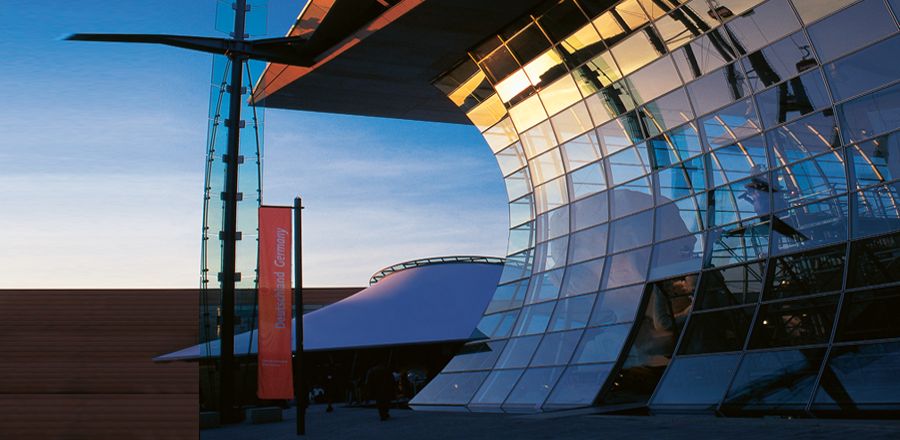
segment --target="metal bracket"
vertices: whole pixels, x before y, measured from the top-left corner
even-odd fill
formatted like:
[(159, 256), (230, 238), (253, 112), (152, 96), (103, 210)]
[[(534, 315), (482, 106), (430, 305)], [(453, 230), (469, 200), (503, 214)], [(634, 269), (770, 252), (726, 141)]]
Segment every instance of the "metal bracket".
[[(240, 94), (243, 95), (247, 94), (248, 90), (248, 88), (244, 86), (242, 86), (240, 90)], [(226, 90), (229, 94), (232, 92), (232, 88), (229, 84), (227, 87), (226, 85)]]
[[(220, 197), (221, 200), (228, 200), (228, 197), (229, 193), (225, 192), (221, 192)], [(242, 201), (243, 199), (243, 195), (241, 192), (237, 192), (235, 200), (238, 201)]]
[[(238, 155), (237, 158), (237, 163), (239, 164), (243, 164), (244, 162), (244, 156), (242, 155)], [(223, 162), (228, 163), (229, 161), (229, 157), (226, 153), (226, 155), (223, 155), (222, 158)]]
[[(234, 275), (234, 281), (237, 282), (241, 280), (241, 273), (237, 271)], [(220, 272), (219, 271), (217, 278), (219, 282), (222, 282), (224, 277), (224, 273)]]
[[(239, 120), (237, 126), (238, 124), (238, 128), (244, 128), (246, 124), (246, 121), (244, 120)], [(231, 128), (233, 124), (231, 123), (230, 119), (226, 119), (225, 121), (225, 125), (230, 128)]]
[[(242, 240), (242, 232), (240, 231), (236, 231), (235, 234), (235, 240), (237, 241)], [(225, 240), (227, 235), (225, 231), (219, 231), (219, 239), (221, 240)]]

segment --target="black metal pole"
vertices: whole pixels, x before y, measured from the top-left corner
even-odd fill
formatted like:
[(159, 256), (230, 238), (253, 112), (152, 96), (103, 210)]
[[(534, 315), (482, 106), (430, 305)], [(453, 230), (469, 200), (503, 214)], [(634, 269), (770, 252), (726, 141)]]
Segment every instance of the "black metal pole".
[[(220, 419), (222, 423), (234, 422), (237, 418), (233, 407), (234, 397), (234, 320), (236, 269), (237, 212), (238, 194), (238, 170), (240, 149), (241, 108), (243, 92), (242, 80), (244, 56), (229, 52), (231, 68), (231, 80), (227, 90), (229, 94), (229, 115), (226, 124), (228, 129), (226, 154), (223, 159), (226, 163), (224, 201), (224, 212), (222, 238), (223, 243), (222, 256), (221, 291), (222, 323), (220, 341)], [(235, 0), (233, 6), (235, 10), (234, 31), (233, 40), (243, 40), (245, 24), (246, 0)]]
[(294, 270), (295, 286), (294, 291), (296, 348), (294, 362), (294, 384), (296, 404), (296, 425), (297, 435), (305, 435), (306, 429), (306, 422), (305, 418), (308, 402), (303, 373), (303, 297), (302, 292), (303, 288), (302, 275), (302, 238), (301, 215), (303, 207), (301, 197), (294, 198)]

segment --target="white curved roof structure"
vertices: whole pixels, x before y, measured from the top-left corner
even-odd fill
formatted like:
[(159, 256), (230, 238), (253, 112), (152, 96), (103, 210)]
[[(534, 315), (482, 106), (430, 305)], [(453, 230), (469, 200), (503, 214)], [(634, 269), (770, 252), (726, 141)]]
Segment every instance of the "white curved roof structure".
[[(394, 273), (355, 295), (304, 316), (304, 351), (316, 351), (469, 340), (495, 289), (503, 267), (499, 264), (473, 263), (448, 263), (415, 267)], [(220, 345), (217, 341), (201, 344), (157, 357), (156, 361), (192, 360), (219, 356)], [(235, 355), (255, 355), (258, 351), (256, 330), (235, 335)]]

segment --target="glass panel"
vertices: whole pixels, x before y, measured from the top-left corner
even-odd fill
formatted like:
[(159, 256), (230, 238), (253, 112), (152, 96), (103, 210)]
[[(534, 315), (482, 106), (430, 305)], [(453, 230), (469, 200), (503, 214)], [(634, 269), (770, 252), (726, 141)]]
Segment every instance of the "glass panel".
[(547, 397), (563, 370), (563, 367), (555, 367), (551, 368), (536, 368), (527, 370), (516, 385), (503, 405), (504, 410), (513, 411), (517, 410), (534, 411), (538, 410), (543, 402)]
[(653, 211), (649, 210), (629, 217), (625, 217), (610, 223), (610, 237), (612, 238), (609, 251), (611, 253), (616, 253), (649, 244), (652, 238), (653, 220)]
[(756, 303), (763, 289), (763, 280), (765, 265), (764, 261), (743, 265), (733, 266), (721, 269), (703, 272), (697, 294), (698, 298), (696, 304), (697, 310), (713, 309), (737, 305)]
[(761, 131), (752, 100), (748, 99), (736, 103), (721, 110), (714, 114), (702, 119), (701, 124), (704, 134), (704, 139), (708, 146), (712, 149), (731, 144), (742, 138), (753, 135)]
[[(736, 59), (736, 53), (718, 29), (695, 40), (673, 53), (673, 58), (683, 78), (686, 82), (715, 70)], [(737, 78), (739, 70), (734, 68), (729, 68), (733, 78)]]
[(696, 113), (702, 115), (749, 95), (750, 91), (749, 85), (743, 79), (743, 75), (739, 67), (735, 64), (731, 64), (687, 85), (687, 89)]
[(633, 321), (640, 302), (643, 289), (643, 285), (632, 285), (632, 286), (616, 289), (604, 291), (599, 294), (597, 304), (592, 312), (588, 326), (591, 327), (624, 323)]
[(624, 150), (610, 156), (605, 160), (609, 163), (611, 178), (611, 185), (618, 185), (648, 174), (650, 170), (650, 164), (646, 149), (643, 144), (634, 147), (630, 147)]
[(608, 220), (608, 208), (607, 193), (605, 192), (575, 202), (571, 205), (572, 211), (572, 220), (573, 230), (580, 230)]
[(510, 213), (510, 224), (512, 227), (533, 219), (532, 209), (533, 211), (533, 200), (531, 195), (526, 196), (510, 203), (509, 207)]
[(509, 113), (512, 119), (519, 131), (523, 131), (532, 127), (547, 118), (547, 115), (542, 104), (539, 99), (539, 96), (534, 95), (517, 104), (513, 107), (509, 109)]
[(560, 142), (565, 142), (590, 130), (593, 126), (588, 110), (584, 103), (579, 102), (573, 106), (563, 111), (552, 118), (552, 125)]
[(606, 186), (603, 167), (600, 163), (596, 163), (577, 170), (569, 175), (571, 200), (576, 200), (595, 193), (605, 190)]
[(494, 315), (484, 315), (475, 330), (486, 337), (491, 337), (500, 338), (507, 337), (518, 314), (518, 311), (513, 311), (511, 312), (494, 314)]
[(766, 304), (761, 305), (754, 326), (749, 346), (750, 349), (819, 344), (828, 342), (834, 321), (839, 294), (822, 297), (818, 297)]
[[(718, 24), (716, 20), (705, 13), (697, 13), (690, 8), (701, 3), (695, 1), (691, 5), (680, 8), (668, 15), (658, 20), (655, 25), (660, 34), (663, 41), (670, 51), (675, 49), (685, 44), (693, 38), (708, 30), (713, 26)], [(709, 10), (708, 5), (704, 4), (704, 10)]]
[(654, 101), (645, 105), (641, 110), (640, 115), (643, 127), (651, 135), (655, 135), (693, 119), (693, 112), (691, 108), (684, 88), (680, 88)]
[(532, 268), (533, 250), (529, 250), (518, 254), (508, 256), (499, 282), (501, 284), (519, 279), (531, 274)]
[(523, 307), (520, 318), (515, 327), (514, 336), (520, 336), (541, 333), (545, 331), (555, 304), (554, 301), (540, 304)]
[(611, 191), (611, 207), (612, 213), (611, 218), (619, 218), (652, 207), (653, 203), (653, 196), (648, 178), (640, 178), (624, 184)]
[(526, 249), (534, 245), (534, 235), (533, 224), (529, 223), (512, 229), (510, 230), (508, 244), (508, 254), (513, 254)]
[(733, 351), (738, 351), (743, 348), (753, 316), (755, 306), (713, 312), (695, 313), (691, 317), (679, 350), (679, 354), (697, 354)]
[(871, 141), (850, 146), (847, 150), (853, 178), (852, 186), (858, 188), (890, 182), (900, 178), (900, 132), (895, 132), (888, 135), (878, 137)]
[(649, 278), (658, 279), (686, 273), (699, 271), (702, 265), (702, 260), (704, 245), (703, 234), (696, 234), (660, 243), (654, 244), (653, 255), (651, 262)]
[(552, 115), (569, 106), (582, 98), (581, 94), (574, 81), (571, 76), (566, 75), (554, 83), (549, 85), (538, 93), (548, 113)]
[(900, 281), (900, 234), (891, 235), (873, 238), (852, 243), (851, 250), (847, 288), (862, 287)]
[(723, 403), (722, 411), (729, 414), (759, 411), (803, 411), (811, 396), (819, 369), (825, 354), (825, 349), (808, 349), (753, 353), (749, 353), (744, 357)]
[(507, 341), (490, 341), (488, 342), (479, 342), (469, 343), (463, 346), (460, 351), (444, 368), (442, 372), (452, 372), (490, 369), (494, 364)]
[(900, 51), (900, 36), (895, 36), (837, 61), (826, 66), (824, 70), (835, 100), (841, 100), (852, 97), (896, 80), (900, 75), (900, 63), (884, 62), (895, 58)]
[(584, 332), (584, 335), (576, 350), (571, 362), (573, 364), (577, 364), (601, 362), (612, 362), (616, 361), (627, 337), (631, 327), (631, 324), (616, 325), (589, 329)]
[(642, 67), (657, 58), (664, 53), (664, 49), (661, 45), (661, 40), (652, 27), (645, 27), (639, 32), (634, 34), (611, 48), (611, 52), (617, 61), (623, 75), (627, 75)]
[(554, 149), (529, 161), (529, 167), (530, 168), (532, 180), (536, 186), (560, 176), (564, 173), (564, 169), (561, 156), (558, 149)]
[(655, 238), (657, 242), (686, 235), (697, 232), (703, 229), (704, 220), (703, 219), (706, 213), (705, 207), (697, 203), (697, 199), (693, 198), (686, 198), (674, 203), (656, 207)]
[(806, 205), (777, 213), (773, 216), (773, 253), (778, 254), (847, 240), (848, 216), (847, 196), (842, 196), (831, 199)]
[(690, 311), (692, 294), (695, 286), (691, 280), (696, 277), (685, 277), (660, 282), (648, 285), (643, 315), (637, 324), (636, 333), (627, 352), (627, 356), (610, 389), (603, 398), (604, 403), (609, 404), (646, 402), (656, 387), (674, 351), (675, 345), (687, 315)]
[[(557, 270), (546, 272), (532, 277), (526, 299), (526, 304), (541, 302), (556, 299), (558, 296), (564, 273), (562, 268)], [(516, 333), (519, 334), (531, 334), (530, 330), (529, 333)], [(542, 325), (546, 326), (546, 322)]]
[(596, 295), (584, 295), (567, 299), (561, 300), (558, 303), (549, 327), (549, 331), (567, 330), (581, 328), (585, 327), (588, 322)]
[(544, 408), (552, 408), (557, 409), (569, 407), (587, 406), (592, 403), (611, 370), (613, 364), (601, 364), (597, 365), (581, 365), (568, 367), (544, 405)]
[(530, 336), (510, 339), (498, 360), (495, 368), (519, 368), (527, 366), (531, 359), (541, 339), (541, 335)]
[(597, 130), (597, 134), (606, 156), (619, 151), (633, 144), (642, 141), (643, 137), (638, 120), (635, 113), (628, 113), (618, 119), (601, 126)]
[[(705, 183), (704, 158), (696, 158), (669, 168), (664, 169), (655, 174), (654, 179), (654, 185), (656, 193), (656, 200), (657, 204), (661, 204), (697, 193), (703, 192), (705, 188)], [(701, 204), (704, 210), (705, 212), (705, 204)], [(679, 209), (684, 207), (680, 204)]]
[(784, 82), (757, 95), (756, 99), (763, 123), (766, 127), (771, 127), (810, 113), (815, 110), (830, 106), (831, 102), (819, 71), (818, 69)]
[(495, 87), (497, 94), (503, 102), (511, 106), (519, 103), (536, 93), (524, 71), (518, 70), (502, 81), (498, 83)]
[(563, 237), (557, 239), (539, 244), (536, 249), (535, 260), (535, 272), (541, 272), (552, 269), (559, 268), (565, 265), (567, 249), (568, 237)]
[(556, 208), (568, 203), (565, 177), (561, 177), (540, 186), (535, 189), (536, 205), (536, 209), (539, 214)]
[(548, 366), (563, 365), (567, 364), (583, 331), (579, 330), (574, 331), (550, 333), (545, 335), (531, 362), (531, 367), (540, 366)]
[(486, 314), (518, 307), (522, 305), (525, 297), (528, 284), (528, 280), (522, 280), (514, 283), (498, 286), (493, 295), (491, 301), (485, 311)]
[(521, 134), (521, 140), (527, 157), (532, 158), (552, 148), (557, 145), (556, 139), (549, 121), (545, 121), (539, 125)]
[(837, 126), (833, 117), (827, 111), (808, 116), (802, 119), (767, 132), (767, 140), (771, 148), (771, 159), (773, 168), (781, 166), (826, 152), (834, 151), (841, 143), (837, 131)]
[[(713, 152), (711, 156), (713, 168), (713, 185), (717, 186), (759, 174), (767, 170), (766, 144), (762, 136), (756, 136), (719, 149)], [(768, 178), (766, 174), (751, 180), (759, 185), (768, 185)]]
[(707, 241), (708, 245), (705, 257), (705, 267), (722, 266), (749, 261), (766, 256), (768, 252), (770, 222), (766, 219), (760, 219), (724, 228), (710, 231)]
[(866, 190), (854, 193), (853, 200), (854, 208), (851, 212), (853, 227), (853, 238), (856, 238), (900, 230), (900, 187), (896, 184), (872, 187)]
[(538, 22), (550, 38), (555, 41), (561, 40), (588, 22), (588, 20), (572, 0), (565, 0), (555, 5), (545, 12), (538, 18)]
[(801, 25), (787, 0), (771, 0), (753, 8), (726, 24), (732, 40), (742, 53), (754, 51), (771, 43), (783, 36), (799, 29)]
[(524, 370), (501, 370), (491, 372), (479, 390), (475, 395), (468, 406), (475, 407), (482, 405), (487, 406), (499, 406), (505, 399), (521, 375)]
[(469, 373), (440, 374), (431, 381), (423, 390), (418, 393), (410, 403), (415, 404), (429, 404), (462, 405), (467, 404), (488, 373), (486, 372), (473, 372)]
[(843, 245), (782, 257), (771, 260), (771, 265), (773, 272), (764, 300), (781, 299), (840, 290), (842, 286), (846, 247)]
[(844, 347), (835, 347), (831, 352), (812, 406), (813, 410), (839, 411), (843, 414), (869, 410), (895, 410), (900, 402), (900, 381), (896, 380), (897, 371), (900, 371), (900, 342)]
[(878, 134), (894, 130), (900, 126), (900, 84), (879, 91), (853, 100), (837, 106), (844, 142), (849, 143), (866, 139)]
[(677, 71), (670, 57), (666, 56), (656, 61), (627, 77), (626, 82), (637, 102), (642, 103), (650, 101), (668, 92), (682, 84)]
[(650, 406), (654, 410), (659, 406), (693, 406), (714, 409), (723, 397), (738, 364), (739, 355), (735, 355), (691, 357), (675, 359), (669, 367)]
[(799, 31), (767, 47), (751, 53), (741, 61), (753, 89), (758, 91), (804, 72), (819, 65), (812, 54), (810, 45), (804, 33)]
[(571, 171), (592, 162), (598, 161), (601, 157), (601, 151), (596, 136), (592, 131), (559, 146), (566, 165), (566, 169)]
[(601, 125), (634, 109), (636, 104), (628, 91), (621, 82), (612, 85), (601, 90), (597, 93), (588, 97), (585, 101), (595, 125)]
[(488, 76), (491, 81), (495, 84), (499, 82), (514, 72), (520, 66), (506, 47), (501, 46), (481, 61), (480, 65), (482, 69)]
[(609, 85), (622, 78), (622, 76), (609, 52), (605, 52), (596, 56), (589, 62), (573, 70), (575, 81), (585, 96), (600, 90)]
[[(842, 54), (887, 35), (897, 31), (897, 27), (890, 14), (885, 8), (884, 2), (880, 0), (863, 0), (863, 1), (809, 27), (808, 32), (816, 50), (822, 62), (827, 62)], [(841, 32), (836, 32), (837, 28)]]
[(475, 127), (482, 131), (492, 126), (507, 115), (507, 111), (501, 100), (497, 95), (493, 95), (467, 113), (467, 116)]
[(646, 277), (650, 254), (650, 247), (640, 249), (616, 255), (608, 258), (607, 261), (606, 271), (601, 287), (605, 289), (609, 289), (628, 285), (645, 281)]
[(550, 49), (534, 60), (524, 66), (524, 70), (530, 79), (532, 84), (539, 90), (567, 73), (567, 71), (563, 63), (562, 56), (554, 49)]
[(597, 259), (582, 263), (568, 266), (566, 270), (566, 277), (562, 289), (561, 296), (564, 297), (583, 294), (596, 291), (599, 287), (602, 274), (604, 259)]
[(569, 212), (568, 207), (564, 207), (539, 215), (536, 222), (537, 234), (537, 241), (541, 242), (568, 234), (569, 230)]
[(515, 142), (518, 138), (517, 134), (510, 118), (506, 118), (484, 132), (483, 136), (493, 152), (497, 152)]
[(520, 143), (517, 143), (495, 154), (497, 161), (503, 175), (506, 176), (526, 165), (525, 155)]
[(737, 182), (730, 185), (717, 188), (711, 192), (708, 198), (711, 205), (709, 211), (712, 216), (709, 220), (710, 225), (723, 225), (751, 218), (757, 216), (769, 214), (769, 192), (770, 188), (766, 179), (753, 178)]
[(607, 237), (608, 226), (604, 224), (593, 228), (574, 233), (570, 237), (569, 256), (568, 260), (570, 264), (587, 260), (606, 255)]
[(530, 24), (506, 42), (509, 48), (521, 64), (526, 64), (551, 46), (551, 43), (540, 29), (535, 24)]
[(792, 0), (796, 9), (804, 23), (808, 24), (834, 12), (839, 9), (857, 1), (858, 0), (831, 0), (827, 1), (817, 0)]
[(856, 292), (846, 294), (842, 309), (835, 340), (841, 342), (862, 340), (895, 338), (900, 336), (900, 320), (896, 320), (896, 312), (900, 306), (900, 290), (896, 286), (887, 288)]
[[(562, 55), (567, 65), (571, 68), (575, 68), (606, 49), (606, 46), (602, 42), (599, 34), (591, 24), (586, 24), (568, 37), (559, 43), (557, 49)], [(587, 66), (584, 70), (587, 72), (591, 69)], [(578, 78), (578, 73), (575, 77)]]
[(515, 200), (531, 192), (531, 181), (529, 177), (528, 169), (523, 169), (512, 174), (505, 178), (505, 182), (507, 190), (508, 198), (510, 200)]

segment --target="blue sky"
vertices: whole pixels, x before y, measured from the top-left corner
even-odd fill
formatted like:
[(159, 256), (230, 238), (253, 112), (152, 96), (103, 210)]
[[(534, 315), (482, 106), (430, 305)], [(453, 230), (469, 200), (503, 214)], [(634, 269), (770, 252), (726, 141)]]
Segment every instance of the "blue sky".
[[(156, 46), (63, 42), (59, 38), (72, 32), (130, 32), (217, 35), (214, 29), (215, 1), (87, 1), (7, 0), (0, 18), (0, 85), (4, 89), (0, 115), (0, 278), (0, 288), (55, 287), (195, 287), (198, 283), (203, 167), (211, 56)], [(289, 204), (298, 192), (304, 196), (304, 277), (307, 286), (363, 285), (378, 268), (408, 259), (434, 255), (465, 254), (504, 255), (507, 212), (502, 178), (486, 144), (473, 127), (267, 109), (264, 194), (266, 204)], [(269, 0), (269, 34), (284, 34), (302, 7), (302, 0)]]

